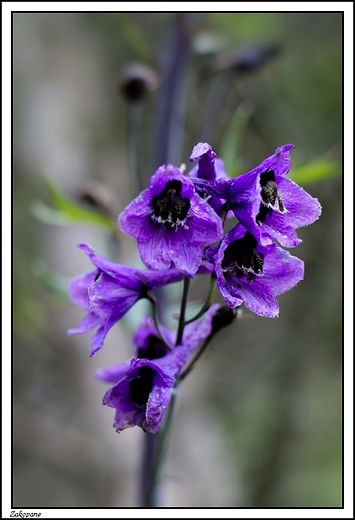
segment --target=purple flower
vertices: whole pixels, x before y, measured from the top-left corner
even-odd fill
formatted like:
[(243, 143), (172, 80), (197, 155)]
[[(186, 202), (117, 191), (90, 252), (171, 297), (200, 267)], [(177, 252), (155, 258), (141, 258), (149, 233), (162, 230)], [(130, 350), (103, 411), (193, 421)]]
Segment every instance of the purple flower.
[(284, 247), (294, 247), (302, 241), (296, 235), (295, 229), (311, 224), (321, 215), (321, 207), (319, 202), (286, 176), (290, 169), (290, 156), (289, 152), (293, 145), (289, 144), (277, 148), (274, 155), (267, 158), (258, 166), (249, 172), (229, 182), (229, 187), (224, 186), (225, 195), (231, 203), (231, 208), (238, 219), (264, 246), (276, 240)]
[(220, 308), (217, 303), (209, 309), (203, 320), (189, 324), (185, 328), (182, 344), (174, 347), (176, 334), (160, 326), (160, 330), (166, 343), (173, 350), (168, 350), (166, 346), (158, 337), (152, 318), (146, 318), (138, 329), (134, 339), (137, 356), (127, 362), (102, 369), (95, 374), (98, 379), (115, 384), (106, 392), (103, 398), (103, 404), (115, 408), (114, 426), (117, 431), (137, 425), (147, 432), (153, 433), (158, 432), (172, 396), (177, 379), (192, 352), (196, 350), (204, 340), (212, 334), (213, 320)]
[(215, 153), (209, 144), (200, 142), (193, 149), (189, 159), (191, 163), (198, 160), (198, 164), (189, 172), (189, 175), (194, 181), (197, 193), (203, 198), (207, 200), (209, 205), (219, 214), (222, 206), (225, 200), (216, 195), (214, 189), (215, 181), (228, 181), (230, 179), (224, 169), (224, 163), (221, 159), (217, 158)]
[(258, 243), (255, 237), (239, 223), (224, 238), (214, 256), (217, 284), (220, 291), (227, 304), (232, 308), (240, 305), (244, 302), (245, 306), (254, 313), (261, 316), (270, 318), (278, 316), (279, 306), (276, 297), (290, 289), (303, 279), (304, 271), (304, 262), (274, 244), (263, 246)]
[[(97, 254), (87, 244), (79, 244), (79, 248), (85, 251), (96, 268), (93, 272), (74, 278), (71, 282), (69, 288), (69, 295), (71, 300), (88, 313), (77, 328), (68, 330), (68, 334), (83, 334), (98, 327), (97, 331), (91, 341), (91, 356), (102, 348), (107, 333), (117, 321), (121, 319), (128, 310), (141, 298), (146, 298), (149, 291), (157, 289), (165, 285), (182, 280), (183, 276), (181, 272), (174, 268), (163, 271), (150, 271), (143, 269), (138, 269), (115, 263)], [(214, 269), (211, 265), (202, 264), (198, 269), (198, 273), (208, 273)]]
[(136, 239), (141, 259), (148, 268), (156, 270), (163, 270), (169, 268), (173, 263), (177, 269), (187, 276), (192, 277), (196, 274), (201, 261), (204, 247), (210, 245), (222, 237), (223, 233), (221, 220), (207, 203), (196, 193), (192, 180), (181, 174), (179, 169), (171, 165), (165, 165), (160, 167), (151, 178), (149, 188), (145, 190), (135, 199), (131, 202), (119, 216), (118, 221), (122, 231)]

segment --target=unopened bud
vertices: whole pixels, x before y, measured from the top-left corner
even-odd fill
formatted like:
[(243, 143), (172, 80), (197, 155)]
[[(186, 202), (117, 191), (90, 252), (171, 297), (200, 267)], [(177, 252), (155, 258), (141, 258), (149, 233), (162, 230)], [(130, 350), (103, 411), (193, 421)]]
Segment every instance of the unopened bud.
[(109, 187), (97, 181), (90, 181), (83, 185), (79, 194), (80, 200), (86, 203), (95, 209), (105, 214), (109, 215), (116, 216), (117, 212), (117, 202), (113, 196), (112, 191)]
[(154, 70), (145, 65), (137, 63), (132, 63), (123, 70), (120, 80), (119, 87), (120, 91), (129, 102), (138, 102), (144, 99), (148, 93), (156, 89), (158, 85), (158, 77)]
[(275, 46), (259, 46), (252, 46), (233, 50), (226, 53), (220, 54), (214, 58), (211, 67), (212, 71), (216, 72), (229, 69), (242, 73), (253, 72), (257, 70), (280, 52), (280, 48)]
[(212, 320), (212, 328), (211, 335), (213, 335), (223, 328), (231, 324), (241, 313), (240, 307), (231, 308), (226, 305), (218, 309)]

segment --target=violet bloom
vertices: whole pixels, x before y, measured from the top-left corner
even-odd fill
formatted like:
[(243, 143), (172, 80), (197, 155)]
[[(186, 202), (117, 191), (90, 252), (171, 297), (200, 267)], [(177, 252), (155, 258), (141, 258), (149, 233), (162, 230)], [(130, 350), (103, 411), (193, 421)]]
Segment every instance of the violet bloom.
[(173, 262), (177, 269), (187, 276), (192, 277), (196, 274), (201, 261), (204, 247), (212, 244), (223, 236), (222, 224), (220, 219), (209, 205), (196, 193), (192, 180), (182, 174), (179, 169), (171, 165), (164, 165), (159, 168), (150, 180), (149, 188), (145, 190), (135, 199), (131, 202), (119, 216), (118, 221), (122, 231), (136, 239), (141, 259), (148, 268), (156, 270), (163, 270), (169, 268)]
[[(231, 203), (231, 208), (238, 219), (264, 246), (276, 240), (284, 247), (294, 247), (301, 242), (294, 229), (311, 224), (321, 215), (321, 207), (319, 202), (286, 176), (290, 170), (290, 156), (289, 152), (293, 145), (289, 144), (277, 148), (274, 155), (267, 158), (258, 166), (249, 172), (229, 182), (228, 194), (224, 194)], [(241, 198), (241, 194), (247, 185), (248, 197)]]
[(219, 214), (222, 206), (225, 200), (216, 195), (213, 188), (216, 181), (228, 181), (230, 179), (224, 169), (224, 162), (219, 158), (217, 158), (215, 153), (209, 144), (200, 142), (193, 149), (189, 159), (191, 163), (198, 160), (198, 164), (187, 174), (192, 178), (195, 184), (197, 193), (203, 198), (207, 200), (209, 205)]
[[(121, 319), (124, 315), (139, 299), (147, 297), (148, 292), (168, 284), (182, 280), (183, 276), (181, 272), (174, 268), (159, 272), (135, 268), (115, 263), (97, 254), (87, 244), (81, 244), (77, 246), (86, 253), (96, 268), (94, 271), (75, 278), (71, 282), (69, 288), (69, 296), (72, 301), (87, 312), (87, 316), (82, 320), (78, 328), (68, 330), (68, 334), (83, 334), (92, 330), (98, 328), (91, 341), (91, 356), (101, 349), (108, 332), (117, 321)], [(210, 272), (213, 267), (203, 264), (198, 271), (202, 273)]]
[(213, 333), (213, 319), (221, 307), (217, 304), (211, 307), (202, 320), (188, 324), (185, 328), (182, 344), (174, 347), (176, 332), (171, 332), (160, 325), (160, 330), (165, 341), (171, 350), (167, 348), (165, 344), (158, 336), (152, 318), (145, 318), (138, 330), (134, 339), (137, 357), (133, 358), (127, 362), (102, 369), (95, 374), (98, 379), (115, 384), (105, 393), (102, 403), (115, 409), (114, 426), (117, 431), (137, 425), (147, 432), (156, 433), (159, 429), (173, 394), (175, 384), (191, 354), (199, 347), (201, 343)]
[(272, 318), (278, 316), (279, 306), (276, 297), (294, 287), (304, 277), (304, 262), (274, 244), (266, 246), (261, 246), (253, 235), (239, 224), (224, 237), (214, 257), (217, 285), (226, 303), (232, 308), (240, 305), (244, 302), (245, 306), (254, 313), (260, 316)]

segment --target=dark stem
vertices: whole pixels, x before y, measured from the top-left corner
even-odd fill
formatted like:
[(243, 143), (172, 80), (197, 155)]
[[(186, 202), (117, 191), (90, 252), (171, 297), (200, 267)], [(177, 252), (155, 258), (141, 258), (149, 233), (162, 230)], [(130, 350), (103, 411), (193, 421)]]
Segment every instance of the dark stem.
[(150, 302), (151, 302), (152, 306), (152, 312), (155, 328), (158, 336), (161, 342), (165, 345), (168, 350), (172, 350), (172, 347), (166, 343), (160, 331), (160, 329), (158, 319), (158, 313), (157, 308), (156, 301), (154, 297), (148, 293), (147, 297)]
[[(186, 102), (185, 102), (189, 60), (191, 47), (191, 22), (196, 13), (176, 13), (174, 20), (174, 28), (169, 27), (169, 33), (170, 41), (167, 43), (159, 72), (162, 82), (157, 95), (156, 117), (151, 172), (155, 171), (160, 165), (169, 163), (178, 165), (181, 161)], [(154, 435), (154, 440), (145, 440), (141, 482), (147, 485), (141, 487), (141, 502), (144, 507), (159, 507), (157, 492), (158, 483), (157, 478), (159, 467), (162, 463), (167, 435), (171, 421), (171, 413), (169, 408), (169, 419), (165, 423), (163, 434), (159, 433)], [(165, 310), (168, 306), (166, 289), (162, 288), (156, 292), (159, 302), (158, 312), (163, 315)], [(183, 334), (183, 321), (178, 336)], [(159, 320), (164, 316), (159, 315)], [(162, 441), (159, 440), (162, 435)]]
[(196, 13), (177, 13), (172, 27), (169, 27), (169, 40), (162, 56), (160, 68), (160, 75), (162, 79), (162, 84), (158, 92), (154, 141), (153, 148), (153, 159), (152, 171), (163, 164), (169, 163), (179, 165), (182, 159), (182, 151), (186, 104), (186, 87), (191, 47), (192, 27), (196, 18)]
[(200, 348), (194, 355), (190, 360), (188, 364), (184, 370), (179, 377), (178, 381), (180, 382), (189, 374), (205, 351), (212, 337), (213, 336), (210, 336), (203, 342)]
[(230, 325), (238, 316), (238, 307), (231, 309), (227, 305), (220, 308), (215, 315), (212, 321), (212, 327), (209, 336), (205, 339), (200, 347), (194, 354), (190, 359), (188, 363), (178, 378), (176, 385), (178, 385), (191, 371), (196, 365), (198, 361), (204, 353), (208, 345), (212, 339), (218, 331), (225, 327)]
[(201, 131), (200, 140), (210, 143), (214, 140), (217, 128), (216, 121), (220, 121), (220, 114), (224, 109), (229, 87), (230, 89), (230, 78), (228, 74), (219, 73), (213, 84), (209, 94), (209, 100), (206, 104), (206, 108), (204, 120)]
[(221, 208), (220, 211), (219, 215), (222, 221), (223, 227), (225, 226), (225, 222), (227, 217), (227, 215), (230, 209), (231, 203), (228, 201), (224, 203)]
[[(175, 406), (177, 391), (175, 389), (168, 407), (163, 426), (158, 433), (154, 434), (147, 433), (145, 438), (144, 449), (143, 463), (145, 466), (146, 474), (142, 473), (143, 478), (141, 483), (142, 493), (142, 507), (159, 507), (158, 487), (161, 476), (161, 471), (164, 461), (166, 453), (173, 413)], [(151, 475), (149, 479), (145, 478), (148, 474)]]
[(206, 299), (203, 305), (198, 313), (192, 318), (186, 321), (185, 321), (184, 325), (186, 325), (194, 321), (195, 321), (203, 315), (209, 308), (211, 304), (214, 292), (215, 291), (216, 279), (214, 276), (211, 276), (210, 281), (210, 285), (208, 294)]
[(159, 450), (159, 434), (145, 433), (144, 436), (143, 455), (142, 460), (142, 467), (140, 488), (140, 498), (141, 500), (140, 507), (157, 507), (158, 500), (157, 491), (155, 488), (155, 478), (157, 454)]
[(180, 309), (179, 323), (176, 341), (176, 345), (177, 345), (181, 344), (183, 336), (184, 329), (185, 323), (185, 316), (187, 301), (189, 287), (190, 279), (188, 276), (184, 276), (183, 288), (183, 292)]

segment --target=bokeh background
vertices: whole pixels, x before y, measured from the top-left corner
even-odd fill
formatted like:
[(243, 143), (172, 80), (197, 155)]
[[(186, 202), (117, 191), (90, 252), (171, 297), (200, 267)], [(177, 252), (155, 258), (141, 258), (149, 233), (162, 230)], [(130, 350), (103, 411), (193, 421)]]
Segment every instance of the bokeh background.
[[(301, 184), (322, 203), (323, 215), (315, 224), (298, 232), (304, 242), (293, 252), (306, 262), (305, 280), (280, 299), (280, 317), (271, 321), (244, 313), (245, 317), (221, 333), (207, 359), (187, 379), (182, 387), (162, 483), (162, 506), (172, 507), (340, 507), (342, 503), (342, 179), (342, 13), (205, 13), (189, 17), (187, 30), (191, 49), (185, 71), (184, 87), (186, 108), (181, 156), (170, 161), (186, 162), (195, 143), (206, 139), (225, 161), (232, 176), (249, 170), (283, 144), (293, 142), (292, 162)], [(173, 24), (182, 23), (176, 13), (14, 13), (13, 18), (13, 146), (14, 243), (13, 458), (13, 507), (136, 507), (144, 432), (136, 428), (117, 434), (112, 427), (113, 410), (102, 406), (101, 400), (106, 387), (92, 377), (94, 369), (128, 358), (131, 348), (131, 335), (145, 307), (140, 302), (109, 334), (104, 349), (90, 360), (89, 336), (66, 336), (66, 330), (77, 325), (84, 313), (69, 302), (65, 293), (69, 279), (91, 269), (89, 261), (74, 245), (83, 242), (123, 263), (138, 263), (134, 241), (116, 231), (115, 237), (103, 227), (77, 222), (67, 223), (54, 212), (47, 182), (84, 208), (90, 209), (87, 193), (102, 197), (116, 216), (137, 192), (132, 166), (138, 160), (145, 181), (153, 172), (154, 124), (164, 79), (159, 75), (161, 54), (167, 47)], [(138, 108), (129, 106), (119, 89), (123, 67), (132, 62), (145, 63), (158, 73), (160, 84)], [(200, 282), (193, 290), (196, 298), (204, 296), (206, 289)], [(135, 136), (140, 148), (139, 158), (130, 156)], [(180, 295), (178, 287), (172, 294), (172, 304)], [(141, 121), (141, 134), (133, 121)]]

